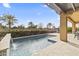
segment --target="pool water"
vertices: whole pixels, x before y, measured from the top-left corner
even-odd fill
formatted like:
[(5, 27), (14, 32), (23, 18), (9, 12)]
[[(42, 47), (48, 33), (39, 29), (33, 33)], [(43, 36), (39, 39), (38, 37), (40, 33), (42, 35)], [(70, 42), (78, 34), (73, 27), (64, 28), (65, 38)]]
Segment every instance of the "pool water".
[(10, 56), (30, 56), (36, 51), (46, 48), (50, 45), (52, 44), (54, 44), (48, 41), (48, 37), (46, 36), (43, 37), (39, 38), (24, 38), (15, 40), (12, 44), (10, 51)]

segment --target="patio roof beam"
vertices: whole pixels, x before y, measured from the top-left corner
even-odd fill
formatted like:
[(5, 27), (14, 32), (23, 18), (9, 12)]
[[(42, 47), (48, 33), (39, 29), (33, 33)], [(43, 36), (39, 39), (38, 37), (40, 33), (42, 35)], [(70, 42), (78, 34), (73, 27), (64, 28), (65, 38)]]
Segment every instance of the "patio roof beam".
[(79, 21), (77, 22), (75, 23), (79, 23)]
[(76, 11), (76, 9), (73, 3), (71, 3), (71, 5), (73, 9), (73, 11)]
[(56, 8), (62, 12), (59, 13), (64, 12), (57, 4), (53, 3), (53, 4), (55, 7)]
[(66, 17), (70, 20), (69, 21), (76, 23), (71, 17)]
[[(55, 3), (46, 3), (46, 5), (47, 5), (51, 8), (55, 10), (57, 14), (61, 14), (63, 12), (64, 14), (64, 11)], [(53, 7), (52, 8), (52, 6), (53, 6)]]

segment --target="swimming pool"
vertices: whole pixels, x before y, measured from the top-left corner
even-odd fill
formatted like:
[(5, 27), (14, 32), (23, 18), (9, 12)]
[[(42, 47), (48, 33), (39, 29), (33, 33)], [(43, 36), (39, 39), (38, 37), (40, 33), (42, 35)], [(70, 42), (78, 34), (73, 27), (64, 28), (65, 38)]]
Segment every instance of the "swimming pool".
[(45, 48), (54, 43), (48, 41), (48, 36), (47, 35), (44, 35), (35, 37), (23, 38), (14, 40), (14, 42), (12, 44), (10, 51), (10, 56), (31, 56), (34, 52)]

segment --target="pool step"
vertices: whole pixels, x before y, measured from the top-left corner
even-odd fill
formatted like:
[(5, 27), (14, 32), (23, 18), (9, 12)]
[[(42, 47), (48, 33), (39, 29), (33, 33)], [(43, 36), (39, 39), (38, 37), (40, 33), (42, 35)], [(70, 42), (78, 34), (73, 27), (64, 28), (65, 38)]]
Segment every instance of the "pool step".
[(47, 40), (52, 43), (56, 43), (57, 41), (50, 39)]

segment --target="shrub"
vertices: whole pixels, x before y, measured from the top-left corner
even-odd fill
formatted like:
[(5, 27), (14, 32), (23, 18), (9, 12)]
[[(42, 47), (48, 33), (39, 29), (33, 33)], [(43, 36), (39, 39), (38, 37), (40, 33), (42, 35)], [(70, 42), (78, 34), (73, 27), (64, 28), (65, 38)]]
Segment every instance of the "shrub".
[(71, 33), (72, 31), (72, 27), (68, 27), (67, 30), (67, 32)]
[(12, 37), (14, 38), (15, 37), (27, 36), (31, 35), (42, 34), (47, 33), (47, 31), (12, 31), (10, 32)]
[(2, 37), (4, 34), (11, 33), (12, 38), (25, 36), (34, 35), (40, 34), (49, 33), (49, 31), (44, 29), (40, 30), (40, 29), (35, 30), (37, 29), (29, 30), (21, 30), (15, 29), (17, 30), (11, 30), (10, 32), (6, 31), (7, 32), (1, 32)]

